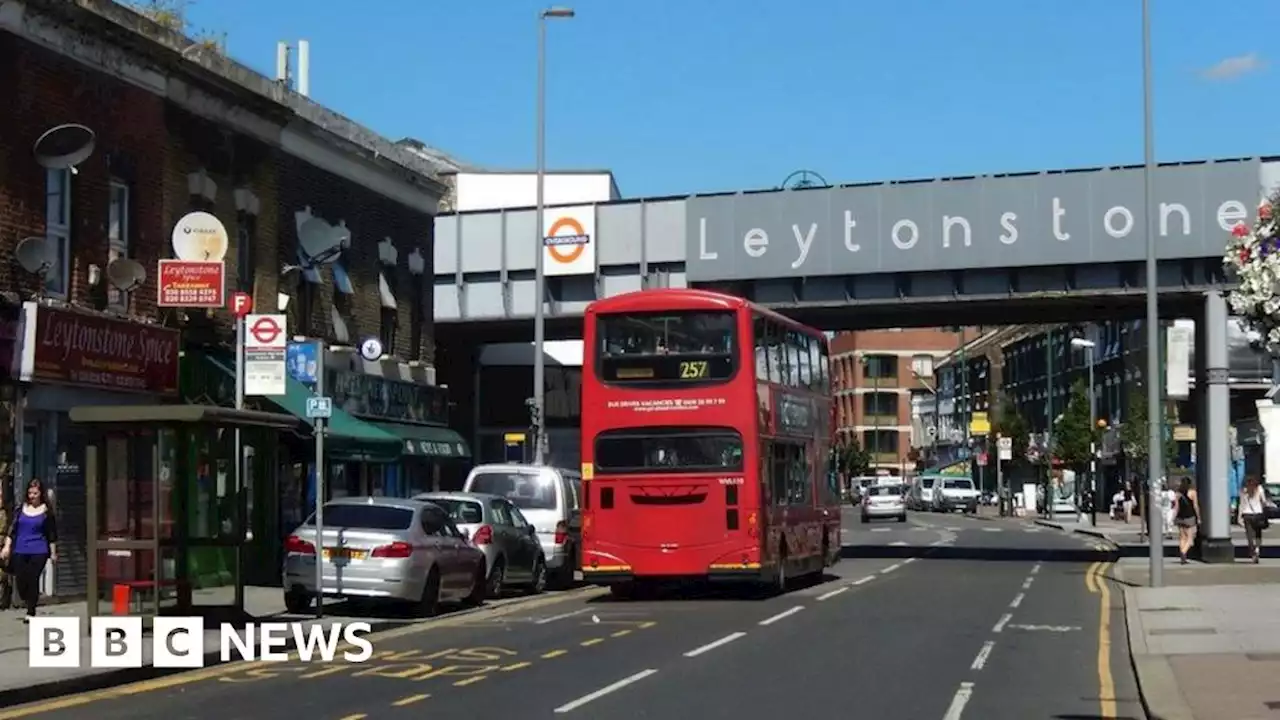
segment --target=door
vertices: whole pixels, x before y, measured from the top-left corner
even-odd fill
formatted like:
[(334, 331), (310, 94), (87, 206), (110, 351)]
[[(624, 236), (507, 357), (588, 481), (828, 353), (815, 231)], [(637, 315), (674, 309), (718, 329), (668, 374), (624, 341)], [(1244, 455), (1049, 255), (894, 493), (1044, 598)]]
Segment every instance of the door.
[(422, 512), (422, 527), (438, 569), (443, 593), (451, 596), (457, 592), (461, 561), (458, 545), (454, 542), (450, 530), (457, 531), (443, 511), (433, 507), (426, 507)]
[(495, 544), (506, 560), (506, 574), (512, 581), (522, 581), (526, 579), (529, 567), (527, 556), (516, 532), (510, 511), (512, 506), (506, 501), (501, 499), (492, 499), (490, 503), (489, 513), (492, 521), (491, 526)]

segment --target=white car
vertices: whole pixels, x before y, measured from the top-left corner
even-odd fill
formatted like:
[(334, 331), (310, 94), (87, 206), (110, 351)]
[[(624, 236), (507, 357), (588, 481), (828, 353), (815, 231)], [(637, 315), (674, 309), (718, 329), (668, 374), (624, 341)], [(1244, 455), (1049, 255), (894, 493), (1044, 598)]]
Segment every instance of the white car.
[(899, 522), (906, 522), (907, 516), (904, 493), (905, 488), (902, 484), (896, 485), (876, 485), (868, 487), (864, 492), (861, 509), (861, 519), (864, 524), (874, 519), (882, 519), (891, 518)]

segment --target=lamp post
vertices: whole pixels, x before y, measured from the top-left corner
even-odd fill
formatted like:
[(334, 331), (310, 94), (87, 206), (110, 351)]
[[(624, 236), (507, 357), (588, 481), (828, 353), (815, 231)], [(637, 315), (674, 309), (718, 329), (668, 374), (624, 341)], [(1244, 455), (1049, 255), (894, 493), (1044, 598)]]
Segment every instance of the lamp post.
[(1090, 504), (1091, 524), (1096, 527), (1097, 523), (1096, 507), (1098, 500), (1098, 485), (1096, 461), (1097, 457), (1097, 448), (1092, 436), (1098, 426), (1096, 394), (1094, 375), (1094, 350), (1097, 344), (1093, 341), (1081, 338), (1075, 338), (1071, 340), (1071, 346), (1085, 349), (1088, 370), (1090, 421), (1091, 436), (1090, 447), (1090, 487), (1091, 499)]
[(1152, 226), (1155, 221), (1153, 209), (1154, 191), (1152, 180), (1155, 165), (1154, 148), (1152, 69), (1150, 0), (1141, 0), (1144, 162), (1143, 171), (1146, 292), (1147, 366), (1146, 380), (1148, 415), (1148, 498), (1147, 519), (1149, 550), (1149, 583), (1152, 588), (1162, 586), (1163, 554), (1163, 535), (1156, 532), (1162, 525), (1159, 496), (1159, 479), (1163, 466), (1162, 417), (1158, 383), (1160, 377), (1158, 291), (1156, 236)]
[(535, 265), (534, 356), (533, 382), (534, 388), (532, 408), (534, 433), (534, 463), (541, 464), (544, 460), (546, 444), (545, 433), (545, 366), (544, 355), (545, 333), (544, 306), (546, 299), (544, 263), (545, 247), (545, 199), (544, 195), (545, 177), (546, 49), (546, 28), (548, 20), (573, 18), (575, 14), (571, 8), (554, 7), (540, 11), (538, 27), (537, 68), (536, 149), (536, 209), (535, 230), (537, 234)]

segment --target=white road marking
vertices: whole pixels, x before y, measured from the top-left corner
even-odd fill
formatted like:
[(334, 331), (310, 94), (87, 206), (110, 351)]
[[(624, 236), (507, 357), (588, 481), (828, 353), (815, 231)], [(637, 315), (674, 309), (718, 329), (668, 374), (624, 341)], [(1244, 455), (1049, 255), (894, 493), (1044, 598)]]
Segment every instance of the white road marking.
[(866, 576), (850, 583), (850, 586), (857, 586), (862, 585), (873, 580), (875, 576)]
[(918, 558), (914, 557), (910, 557), (902, 561), (902, 565), (909, 564), (915, 562)]
[(985, 532), (1001, 532), (1004, 528), (992, 527), (986, 527), (982, 529)]
[(890, 546), (895, 547), (904, 547), (909, 546), (909, 543), (904, 541), (896, 541), (890, 544)]
[(685, 653), (683, 657), (690, 658), (695, 657), (709, 651), (732, 642), (745, 636), (746, 632), (736, 632), (712, 642)]
[(804, 606), (796, 606), (759, 622), (758, 624), (762, 626), (767, 626), (801, 611), (804, 609)]
[(959, 527), (947, 527), (943, 529), (947, 532), (959, 532), (963, 530), (963, 528)]
[(993, 633), (1001, 633), (1005, 627), (1012, 619), (1012, 614), (1007, 613), (1001, 617), (992, 630)]
[(1011, 608), (1018, 608), (1025, 597), (1025, 593), (1019, 593), (1012, 601), (1009, 606)]
[(1035, 575), (1038, 574), (1041, 568), (1041, 563), (1037, 562), (1032, 568), (1030, 572), (1031, 575)]
[(1022, 583), (1022, 590), (1029, 590), (1033, 582), (1033, 578), (1029, 577)]
[(830, 591), (818, 596), (816, 599), (819, 601), (824, 601), (840, 594), (848, 590), (850, 586), (844, 586)]
[(1008, 627), (1015, 629), (1033, 631), (1043, 631), (1064, 633), (1065, 632), (1078, 631), (1082, 628), (1078, 626), (1062, 626), (1040, 625), (1012, 624)]
[(534, 623), (539, 625), (546, 624), (571, 617), (585, 613), (589, 611), (589, 608), (584, 608), (560, 614), (539, 619)]
[(901, 567), (901, 563), (896, 563), (885, 568), (880, 571), (881, 574), (887, 574), (891, 573), (895, 571)]
[(965, 708), (972, 695), (974, 683), (970, 682), (962, 682), (942, 720), (961, 720)]
[(994, 647), (994, 641), (986, 641), (971, 664), (971, 670), (981, 670), (985, 665)]
[(879, 528), (872, 528), (870, 532), (877, 532), (881, 533), (890, 532), (893, 528), (884, 527)]
[(591, 702), (646, 678), (656, 673), (657, 669), (648, 669), (642, 671), (588, 694), (555, 709), (555, 713), (561, 714), (570, 712)]
[(931, 547), (937, 547), (943, 545), (946, 541), (942, 540), (938, 540), (931, 543), (930, 544)]

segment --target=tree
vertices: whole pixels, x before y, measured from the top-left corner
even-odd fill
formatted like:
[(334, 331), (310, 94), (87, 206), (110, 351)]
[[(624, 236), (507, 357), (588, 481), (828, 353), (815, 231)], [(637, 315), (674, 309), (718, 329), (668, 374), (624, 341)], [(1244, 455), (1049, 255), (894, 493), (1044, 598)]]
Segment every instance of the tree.
[[(1120, 444), (1125, 456), (1139, 468), (1146, 469), (1149, 455), (1149, 437), (1148, 402), (1144, 383), (1135, 383), (1131, 387), (1128, 399), (1128, 406), (1122, 422), (1119, 427)], [(1163, 458), (1166, 469), (1177, 455), (1177, 442), (1173, 439), (1172, 428), (1173, 424), (1166, 410), (1164, 427), (1160, 430), (1164, 439)]]
[(1099, 430), (1091, 418), (1090, 401), (1084, 381), (1077, 381), (1072, 387), (1067, 406), (1053, 430), (1053, 454), (1068, 467), (1082, 471), (1088, 467), (1092, 448), (1100, 439)]
[(871, 454), (863, 449), (856, 438), (848, 438), (839, 445), (837, 452), (838, 468), (845, 477), (850, 478), (869, 474), (871, 466)]
[(993, 428), (993, 435), (1001, 436), (1010, 438), (1012, 442), (1012, 458), (1007, 463), (1007, 467), (1025, 463), (1030, 435), (1029, 425), (1024, 417), (1020, 413), (1012, 398), (1005, 397)]
[(187, 17), (189, 7), (194, 4), (194, 0), (125, 0), (124, 5), (169, 31), (192, 38), (199, 48), (222, 55), (226, 55), (226, 33), (214, 33), (192, 27), (189, 23)]

